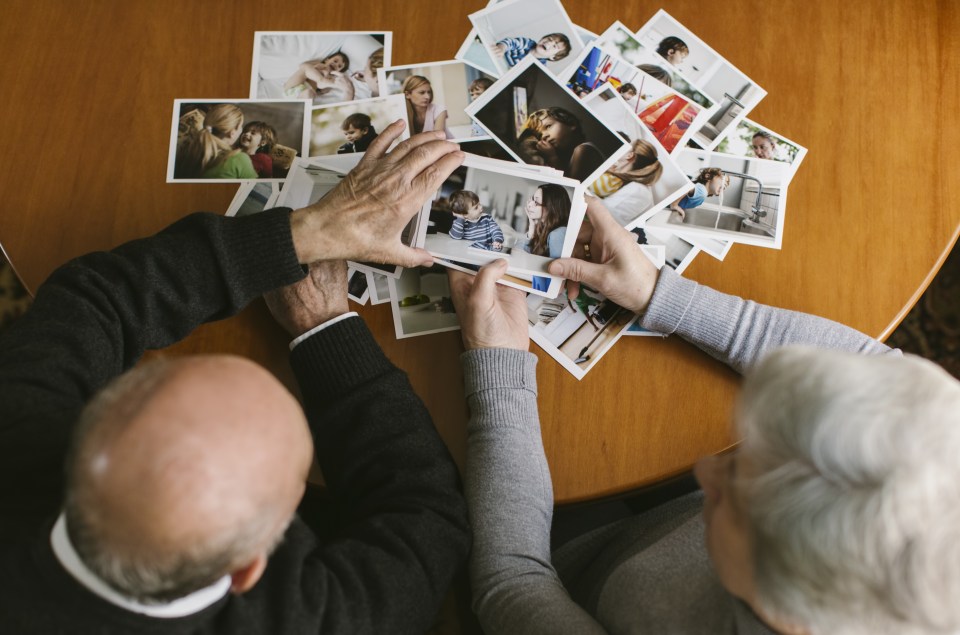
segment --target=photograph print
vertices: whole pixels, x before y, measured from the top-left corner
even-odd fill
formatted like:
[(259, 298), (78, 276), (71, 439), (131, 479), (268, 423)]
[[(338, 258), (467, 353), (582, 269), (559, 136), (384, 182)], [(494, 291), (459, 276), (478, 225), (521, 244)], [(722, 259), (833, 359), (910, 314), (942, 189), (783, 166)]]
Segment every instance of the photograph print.
[(468, 16), (501, 76), (528, 57), (544, 65), (549, 72), (556, 74), (566, 67), (568, 59), (577, 56), (583, 47), (580, 36), (559, 0), (509, 0), (488, 5), (488, 7)]
[(286, 177), (293, 160), (306, 154), (309, 123), (309, 110), (307, 101), (179, 99), (174, 101), (174, 108), (168, 159), (167, 182), (239, 182), (251, 180), (280, 180)]
[(472, 103), (466, 111), (518, 161), (529, 165), (546, 166), (560, 171), (568, 178), (585, 181), (599, 175), (625, 145), (625, 141), (591, 112), (578, 98), (533, 60), (525, 60)]
[(698, 103), (684, 96), (653, 76), (624, 60), (611, 51), (592, 46), (586, 49), (570, 75), (566, 77), (567, 87), (581, 99), (604, 87), (611, 86), (642, 122), (655, 134), (662, 145), (670, 152), (685, 145), (697, 129), (708, 121), (709, 111)]
[(716, 147), (717, 152), (750, 158), (778, 161), (791, 165), (790, 173), (787, 182), (791, 180), (807, 152), (806, 148), (745, 117), (738, 125), (734, 131), (726, 136)]
[(689, 188), (690, 182), (671, 156), (656, 137), (635, 115), (632, 108), (623, 100), (618, 98), (615, 90), (608, 85), (603, 90), (593, 92), (584, 101), (594, 114), (628, 142), (628, 151), (621, 156), (587, 187), (588, 193), (602, 199), (605, 206), (622, 226), (631, 227), (640, 222), (644, 217), (669, 204)]
[(377, 69), (390, 64), (391, 32), (255, 32), (250, 98), (283, 99), (308, 99), (316, 105), (358, 100), (379, 96)]
[[(564, 293), (553, 299), (539, 297), (532, 294), (527, 296), (528, 321), (531, 339), (580, 381), (613, 346), (635, 320), (637, 315), (608, 299), (603, 294), (581, 283), (579, 295), (573, 301)], [(663, 266), (664, 255), (662, 247), (644, 246), (639, 248), (659, 268)]]
[(539, 174), (504, 163), (467, 157), (464, 163), (447, 178), (433, 199), (427, 202), (421, 214), (421, 237), (418, 245), (437, 257), (474, 272), (482, 265), (496, 259), (507, 259), (509, 267), (503, 280), (511, 286), (542, 295), (555, 296), (561, 289), (561, 279), (548, 275), (546, 267), (552, 259), (570, 255), (584, 215), (585, 205), (581, 183), (572, 180)]
[(786, 179), (789, 173), (789, 165), (780, 162), (744, 158), (690, 149), (686, 149), (677, 156), (677, 163), (693, 182), (693, 186), (665, 210), (657, 212), (646, 221), (646, 227), (673, 231), (693, 237), (700, 235), (710, 238), (771, 248), (781, 248), (786, 194)]
[(643, 46), (654, 51), (664, 61), (681, 72), (692, 83), (718, 105), (705, 125), (698, 129), (692, 140), (704, 149), (713, 149), (726, 133), (732, 130), (766, 95), (766, 91), (662, 9), (635, 34)]
[[(405, 100), (401, 94), (381, 97), (355, 101), (326, 106), (314, 107), (311, 112), (311, 125), (309, 148), (309, 157), (315, 157), (342, 154), (363, 153), (386, 127), (395, 121), (407, 119)], [(391, 147), (410, 137), (410, 130), (407, 126)]]
[(478, 98), (496, 81), (495, 77), (463, 61), (445, 61), (436, 63), (384, 68), (379, 71), (381, 95), (402, 95), (406, 103), (408, 126), (410, 134), (444, 129), (448, 140), (463, 141), (479, 138), (487, 138), (486, 132), (464, 112), (468, 104)]
[(451, 297), (447, 268), (438, 264), (432, 266), (405, 268), (397, 279), (388, 278), (389, 296), (397, 339), (457, 330), (461, 327)]
[(636, 35), (620, 22), (616, 20), (605, 32), (598, 36), (593, 45), (599, 48), (616, 52), (622, 59), (708, 110), (714, 106), (714, 101), (702, 92), (691, 82), (685, 78), (680, 70), (667, 63), (665, 59), (641, 44)]
[(225, 214), (227, 216), (234, 216), (239, 217), (252, 215), (273, 207), (275, 202), (279, 196), (282, 182), (266, 181), (257, 182), (253, 181), (241, 183)]

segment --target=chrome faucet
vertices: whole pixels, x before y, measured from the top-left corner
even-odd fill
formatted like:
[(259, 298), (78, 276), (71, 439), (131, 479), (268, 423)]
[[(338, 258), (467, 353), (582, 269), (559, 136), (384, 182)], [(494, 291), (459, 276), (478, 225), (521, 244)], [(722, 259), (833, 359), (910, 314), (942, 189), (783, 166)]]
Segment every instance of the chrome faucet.
[(759, 222), (760, 218), (765, 217), (768, 213), (760, 207), (760, 203), (763, 192), (763, 183), (757, 178), (747, 174), (732, 172), (724, 170), (724, 174), (738, 177), (742, 179), (756, 181), (758, 185), (758, 191), (756, 199), (751, 209), (752, 216), (750, 220), (754, 222)]

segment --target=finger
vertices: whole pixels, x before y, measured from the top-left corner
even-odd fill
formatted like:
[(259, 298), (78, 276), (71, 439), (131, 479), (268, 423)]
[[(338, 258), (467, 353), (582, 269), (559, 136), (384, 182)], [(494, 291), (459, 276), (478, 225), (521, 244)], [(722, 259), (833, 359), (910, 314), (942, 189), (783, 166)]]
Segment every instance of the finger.
[(599, 283), (603, 276), (604, 267), (601, 265), (574, 258), (562, 258), (552, 261), (548, 266), (548, 270), (550, 274), (580, 282), (584, 282), (591, 286), (600, 288)]
[(401, 244), (397, 246), (384, 256), (385, 261), (389, 263), (409, 268), (423, 266), (429, 266), (433, 264), (433, 256), (423, 249), (409, 247)]
[(455, 310), (459, 313), (465, 305), (465, 300), (476, 276), (449, 268), (447, 270), (451, 294), (451, 298), (455, 306)]
[(406, 126), (406, 122), (402, 119), (398, 119), (385, 128), (368, 147), (364, 155), (359, 164), (364, 164), (369, 163), (384, 156), (387, 150), (390, 146), (402, 133)]
[(465, 160), (466, 154), (458, 149), (442, 155), (424, 166), (412, 180), (411, 184), (415, 190), (425, 197), (430, 196), (439, 189), (442, 184)]
[(611, 231), (615, 228), (621, 228), (620, 224), (615, 220), (603, 204), (600, 199), (592, 197), (587, 197), (587, 204), (586, 213), (593, 227), (602, 231)]
[(570, 280), (568, 279), (565, 283), (566, 288), (567, 292), (567, 296), (570, 301), (575, 300), (579, 296), (580, 290), (580, 284), (578, 281)]
[[(416, 134), (401, 142), (391, 151), (389, 155), (394, 161), (404, 159), (408, 155), (422, 146), (439, 141), (445, 141), (446, 137), (443, 130), (437, 131), (429, 131)], [(456, 144), (449, 144), (455, 147)]]
[(474, 301), (482, 305), (493, 303), (496, 292), (496, 282), (506, 271), (508, 267), (508, 262), (504, 259), (497, 259), (483, 266), (479, 271), (474, 282), (474, 288), (471, 296)]

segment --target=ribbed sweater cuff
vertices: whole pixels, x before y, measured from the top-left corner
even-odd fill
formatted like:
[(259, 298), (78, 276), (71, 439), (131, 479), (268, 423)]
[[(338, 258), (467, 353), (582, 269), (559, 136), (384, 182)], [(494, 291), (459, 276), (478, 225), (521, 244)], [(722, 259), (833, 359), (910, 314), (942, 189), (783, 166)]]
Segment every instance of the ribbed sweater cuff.
[(384, 354), (361, 318), (351, 317), (331, 325), (300, 343), (291, 353), (291, 365), (297, 377), (308, 378), (312, 398), (323, 400), (338, 398), (355, 387), (373, 379), (395, 368)]
[(298, 261), (294, 247), (289, 217), (291, 208), (275, 208), (254, 215), (224, 219), (223, 238), (228, 246), (225, 266), (231, 273), (231, 279), (244, 281), (248, 288), (268, 290), (296, 282), (305, 277), (305, 271)]
[(537, 395), (536, 372), (537, 357), (531, 353), (513, 349), (498, 348), (494, 349), (479, 349), (464, 352), (461, 357), (464, 374), (465, 396), (469, 397), (482, 391), (505, 388), (510, 389), (526, 389)]
[(678, 330), (683, 319), (689, 310), (700, 285), (693, 281), (682, 277), (668, 267), (663, 267), (661, 271), (650, 303), (646, 312), (642, 317), (640, 324), (643, 328), (662, 334), (673, 334)]

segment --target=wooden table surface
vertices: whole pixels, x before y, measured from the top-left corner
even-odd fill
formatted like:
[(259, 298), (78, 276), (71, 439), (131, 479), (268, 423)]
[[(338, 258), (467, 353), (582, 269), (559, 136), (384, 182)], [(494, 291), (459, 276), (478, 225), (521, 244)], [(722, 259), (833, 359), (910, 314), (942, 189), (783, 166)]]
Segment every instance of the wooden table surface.
[[(809, 154), (790, 188), (782, 251), (736, 246), (723, 263), (701, 254), (685, 275), (721, 290), (779, 306), (815, 313), (850, 325), (878, 338), (887, 335), (918, 297), (956, 239), (960, 214), (960, 98), (958, 88), (960, 10), (954, 0), (865, 0), (854, 4), (832, 0), (731, 0), (706, 11), (701, 0), (673, 0), (666, 9), (769, 92), (749, 117), (809, 148)], [(242, 98), (248, 96), (254, 30), (393, 30), (395, 65), (451, 59), (469, 30), (468, 13), (484, 8), (483, 0), (453, 0), (408, 2), (288, 0), (278, 3), (231, 0), (99, 1), (5, 0), (0, 38), (6, 53), (0, 59), (0, 121), (6, 137), (6, 165), (1, 171), (0, 242), (31, 291), (67, 259), (152, 233), (193, 210), (225, 211), (237, 185), (164, 183), (173, 99), (177, 98)], [(721, 450), (732, 442), (728, 424), (738, 380), (734, 374), (678, 339), (624, 338), (580, 383), (536, 347), (543, 435), (560, 503), (615, 493), (682, 471), (701, 455)], [(462, 396), (457, 332), (396, 341), (388, 304), (361, 310), (389, 356), (408, 372), (458, 461), (464, 457), (466, 408)], [(285, 337), (259, 301), (238, 316), (200, 329), (170, 353), (230, 352), (251, 356), (291, 383)], [(575, 23), (599, 33), (617, 18), (636, 30), (662, 5), (652, 2), (575, 1), (566, 6)]]

